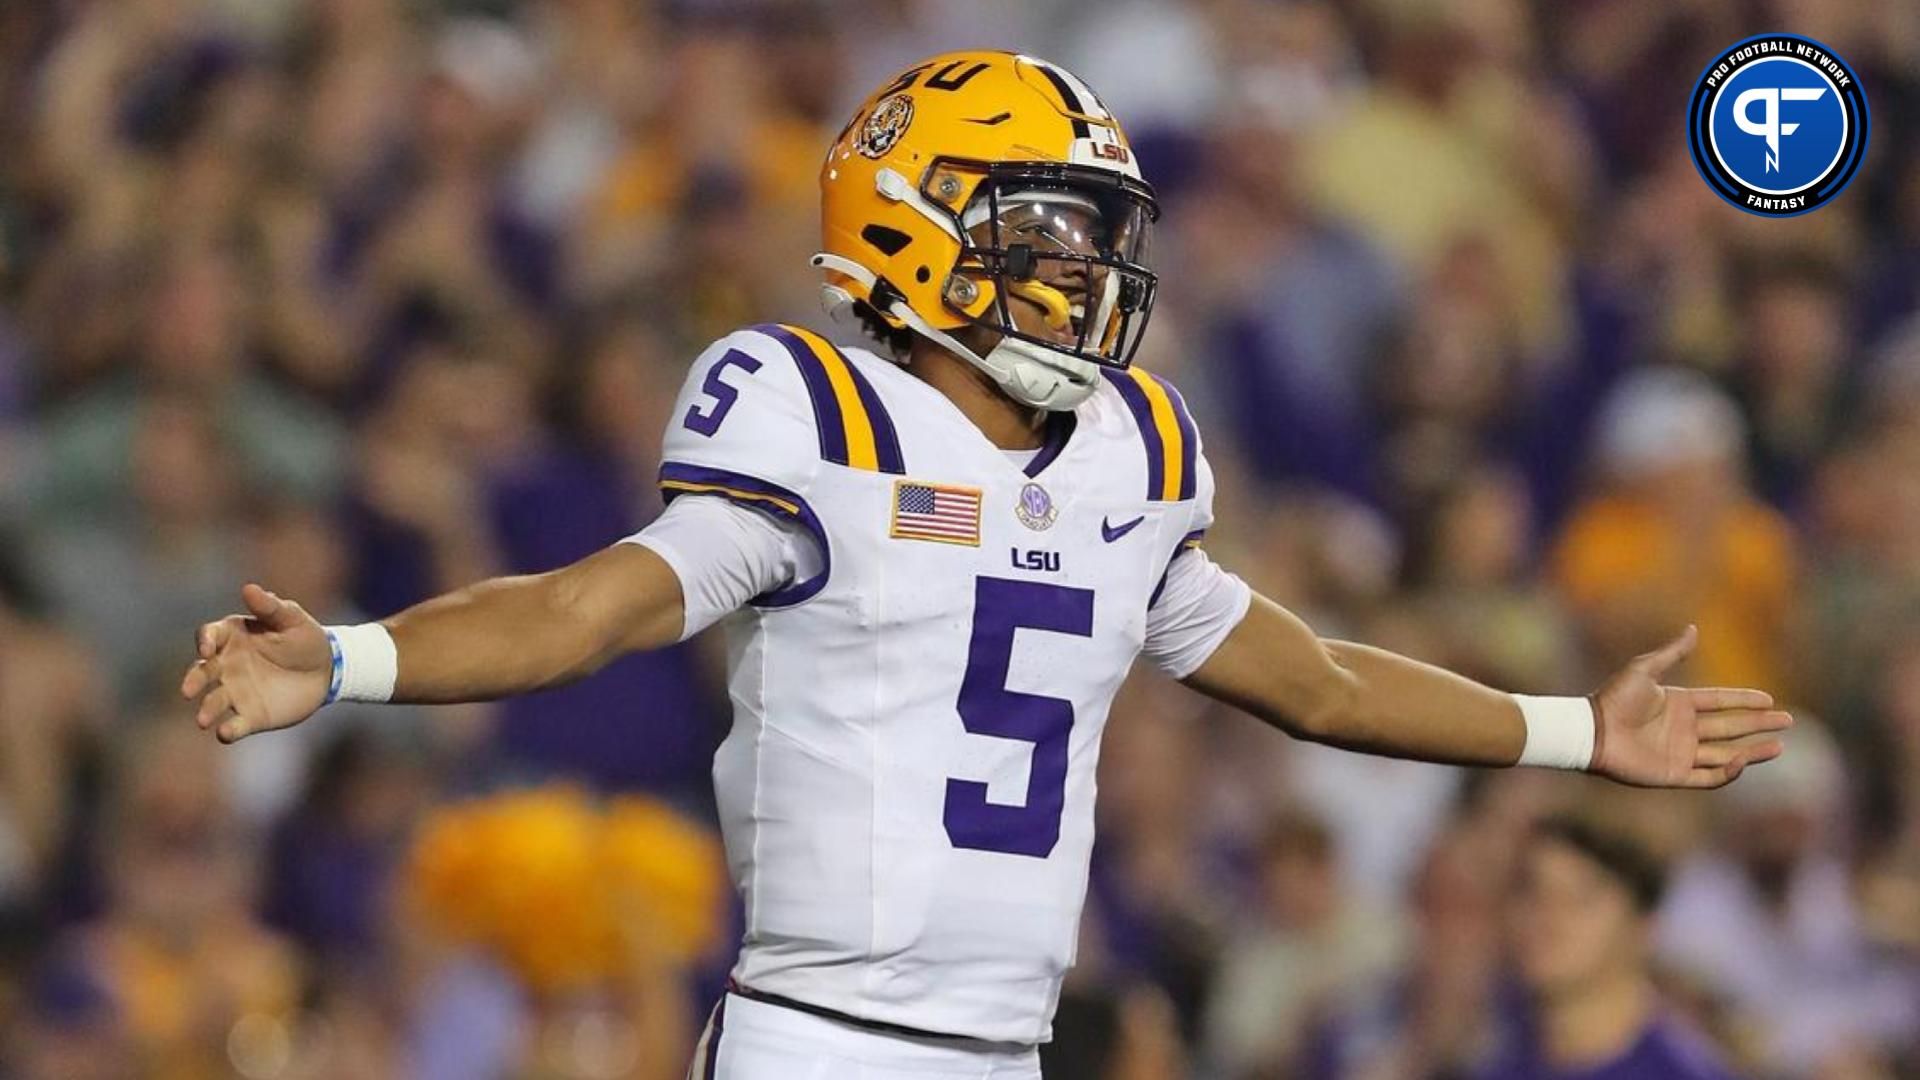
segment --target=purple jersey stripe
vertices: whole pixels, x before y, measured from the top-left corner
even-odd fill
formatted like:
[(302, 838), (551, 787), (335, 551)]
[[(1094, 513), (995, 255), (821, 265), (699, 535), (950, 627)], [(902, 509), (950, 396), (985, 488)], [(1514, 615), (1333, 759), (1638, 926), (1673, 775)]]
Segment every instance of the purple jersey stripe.
[(878, 465), (881, 472), (898, 475), (905, 473), (904, 461), (896, 430), (877, 392), (851, 359), (840, 352), (854, 383), (856, 391), (869, 417), (873, 430)]
[(1077, 415), (1066, 410), (1049, 414), (1046, 427), (1045, 440), (1040, 451), (1022, 470), (1031, 478), (1036, 476), (1061, 454), (1077, 426)]
[(842, 412), (827, 373), (806, 342), (786, 328), (777, 324), (761, 324), (752, 329), (775, 340), (789, 353), (805, 381), (815, 418), (822, 459), (846, 466), (849, 460)]
[(1147, 472), (1146, 476), (1147, 498), (1151, 501), (1162, 501), (1162, 478), (1165, 472), (1164, 449), (1157, 426), (1154, 422), (1151, 405), (1141, 387), (1123, 372), (1103, 368), (1101, 373), (1118, 391), (1132, 413), (1146, 449), (1147, 459)]
[(1174, 411), (1183, 449), (1179, 496), (1183, 500), (1193, 498), (1196, 493), (1196, 465), (1199, 454), (1197, 430), (1182, 396), (1170, 381), (1148, 373), (1166, 393)]

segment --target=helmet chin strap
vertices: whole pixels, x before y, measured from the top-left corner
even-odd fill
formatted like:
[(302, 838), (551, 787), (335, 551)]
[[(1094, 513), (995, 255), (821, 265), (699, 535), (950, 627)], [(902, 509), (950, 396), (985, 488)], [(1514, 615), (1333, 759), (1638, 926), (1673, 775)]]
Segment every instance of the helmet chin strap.
[[(1049, 411), (1071, 410), (1089, 397), (1097, 386), (1098, 365), (1060, 350), (1005, 336), (983, 357), (951, 334), (933, 327), (902, 300), (895, 300), (887, 312), (912, 330), (983, 370), (1008, 396), (1026, 406)], [(836, 271), (863, 283), (871, 292), (876, 279), (872, 272), (852, 260), (829, 253), (818, 253), (811, 260), (814, 266)], [(1117, 300), (1117, 282), (1111, 274), (1099, 307), (1099, 321), (1091, 325), (1102, 325)]]

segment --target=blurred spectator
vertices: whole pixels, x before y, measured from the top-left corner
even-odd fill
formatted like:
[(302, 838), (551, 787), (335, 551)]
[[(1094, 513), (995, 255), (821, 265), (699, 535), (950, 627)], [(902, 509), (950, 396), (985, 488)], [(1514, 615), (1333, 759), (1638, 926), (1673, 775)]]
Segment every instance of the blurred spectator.
[(1343, 886), (1332, 832), (1309, 814), (1297, 811), (1283, 813), (1270, 824), (1258, 850), (1257, 924), (1228, 941), (1209, 999), (1208, 1050), (1212, 1061), (1232, 1077), (1282, 1076), (1297, 1056), (1309, 1012), (1318, 1002), (1348, 994), (1383, 977), (1400, 962), (1402, 931), (1395, 914), (1353, 899)]
[(1331, 487), (1359, 498), (1375, 498), (1380, 480), (1370, 441), (1375, 423), (1367, 386), (1371, 356), (1402, 303), (1395, 268), (1355, 230), (1313, 209), (1300, 188), (1300, 135), (1256, 110), (1214, 134), (1204, 159), (1210, 164), (1194, 196), (1184, 246), (1191, 269), (1177, 285), (1213, 326), (1209, 344), (1222, 359), (1203, 372), (1213, 385), (1258, 476), (1270, 484), (1301, 483)]
[(1596, 656), (1615, 659), (1640, 653), (1690, 621), (1706, 628), (1688, 677), (1706, 685), (1751, 685), (1786, 690), (1786, 624), (1795, 582), (1794, 541), (1784, 520), (1747, 494), (1738, 455), (1745, 425), (1735, 405), (1701, 376), (1677, 369), (1656, 369), (1634, 374), (1608, 401), (1594, 458), (1606, 487), (1576, 510), (1556, 544), (1555, 576)]
[(1170, 1006), (1183, 1039), (1190, 1045), (1199, 1028), (1225, 905), (1216, 886), (1229, 877), (1228, 856), (1213, 843), (1210, 820), (1192, 810), (1204, 797), (1206, 755), (1200, 725), (1206, 702), (1185, 694), (1170, 680), (1142, 676), (1130, 680), (1116, 699), (1104, 738), (1098, 778), (1105, 793), (1097, 807), (1097, 831), (1086, 904), (1097, 930), (1104, 968), (1118, 981), (1156, 985)]
[(1652, 855), (1630, 839), (1574, 818), (1555, 818), (1538, 826), (1524, 848), (1513, 898), (1513, 956), (1526, 1003), (1491, 1065), (1475, 1073), (1486, 1080), (1574, 1078), (1585, 1080), (1730, 1080), (1731, 1075), (1700, 1036), (1688, 1030), (1660, 1003), (1651, 971), (1653, 918), (1664, 884), (1664, 870)]
[(1852, 289), (1838, 268), (1802, 257), (1777, 261), (1763, 258), (1741, 286), (1738, 316), (1744, 339), (1739, 379), (1743, 410), (1751, 419), (1749, 432), (1752, 475), (1758, 491), (1779, 506), (1798, 510), (1812, 463), (1831, 450), (1845, 417), (1854, 413), (1852, 355), (1844, 313)]
[(72, 832), (76, 776), (84, 745), (100, 737), (111, 701), (97, 680), (94, 661), (79, 643), (47, 622), (14, 550), (0, 542), (0, 932), (10, 936), (23, 930), (35, 903), (42, 900)]
[(236, 448), (222, 437), (213, 411), (200, 398), (182, 391), (139, 398), (117, 466), (130, 488), (122, 524), (108, 529), (95, 520), (42, 524), (35, 536), (34, 569), (58, 618), (92, 645), (102, 663), (103, 684), (135, 708), (172, 689), (186, 645), (178, 630), (216, 616), (231, 604), (238, 539), (224, 526), (236, 500)]
[(130, 364), (119, 373), (91, 387), (49, 418), (46, 434), (47, 471), (36, 510), (66, 522), (125, 524), (128, 503), (149, 494), (129, 489), (140, 474), (128, 465), (149, 451), (139, 442), (150, 404), (170, 397), (193, 399), (224, 444), (224, 471), (252, 489), (277, 489), (298, 497), (321, 498), (333, 494), (340, 479), (341, 437), (337, 420), (264, 376), (248, 364), (252, 315), (245, 272), (231, 250), (199, 245), (138, 263), (148, 293)]
[(1498, 971), (1498, 887), (1503, 867), (1473, 827), (1458, 823), (1435, 840), (1412, 890), (1413, 945), (1405, 966), (1377, 984), (1319, 1003), (1318, 1018), (1304, 1044), (1295, 1073), (1330, 1080), (1371, 1080), (1377, 1078), (1464, 1077), (1484, 1055), (1490, 1038)]
[(1407, 572), (1413, 614), (1430, 627), (1439, 649), (1426, 659), (1499, 686), (1538, 693), (1574, 681), (1574, 649), (1567, 620), (1551, 594), (1535, 576), (1531, 547), (1533, 511), (1526, 488), (1512, 471), (1484, 465), (1450, 476), (1414, 529), (1419, 545), (1409, 556)]
[(300, 959), (287, 943), (258, 924), (248, 911), (255, 870), (245, 833), (220, 796), (218, 747), (185, 723), (156, 721), (122, 735), (116, 748), (115, 805), (109, 813), (103, 855), (110, 884), (110, 906), (102, 918), (75, 931), (54, 960), (61, 975), (47, 986), (76, 987), (68, 993), (99, 993), (151, 1076), (190, 1078), (223, 1071), (229, 1033), (254, 1017), (276, 1022), (287, 1015), (298, 999)]
[(5, 1062), (22, 1077), (57, 1077), (73, 1080), (112, 1080), (136, 1074), (138, 1057), (135, 1046), (116, 1006), (84, 972), (63, 969), (57, 964), (47, 964), (22, 987), (26, 1002), (7, 1033)]
[[(1463, 241), (1488, 246), (1498, 285), (1516, 321), (1505, 328), (1530, 350), (1553, 345), (1563, 331), (1565, 265), (1542, 190), (1528, 190), (1533, 159), (1553, 143), (1579, 140), (1579, 126), (1539, 121), (1566, 111), (1551, 93), (1517, 80), (1512, 72), (1478, 61), (1487, 54), (1472, 47), (1475, 29), (1462, 9), (1414, 3), (1367, 4), (1378, 21), (1378, 75), (1351, 108), (1318, 128), (1304, 155), (1313, 201), (1325, 211), (1355, 219), (1371, 237), (1420, 275), (1439, 267), (1448, 248)], [(1525, 48), (1524, 19), (1507, 22), (1519, 48)]]
[[(1865, 791), (1856, 796), (1869, 816), (1862, 829), (1858, 890), (1862, 934), (1870, 951), (1884, 958), (1897, 959), (1908, 975), (1907, 997), (1911, 1017), (1920, 1017), (1920, 921), (1913, 917), (1920, 908), (1920, 625), (1910, 628), (1893, 649), (1878, 694), (1883, 742), (1868, 747), (1869, 756), (1859, 760), (1854, 775), (1864, 778)], [(1909, 1038), (1904, 1048), (1893, 1038), (1890, 1053), (1896, 1069), (1920, 1069), (1920, 1039)]]
[(376, 958), (382, 941), (390, 878), (422, 800), (418, 771), (365, 728), (351, 728), (336, 734), (321, 751), (293, 810), (278, 822), (268, 840), (261, 909), (264, 920), (305, 947), (319, 962), (357, 968)]
[(1715, 845), (1693, 852), (1678, 868), (1660, 918), (1658, 943), (1664, 960), (1729, 998), (1760, 1044), (1764, 1058), (1791, 1074), (1812, 1074), (1893, 1044), (1916, 1023), (1914, 969), (1875, 954), (1864, 935), (1845, 848), (1846, 812), (1842, 758), (1819, 724), (1803, 716), (1778, 767), (1761, 769), (1722, 796), (1724, 815)]

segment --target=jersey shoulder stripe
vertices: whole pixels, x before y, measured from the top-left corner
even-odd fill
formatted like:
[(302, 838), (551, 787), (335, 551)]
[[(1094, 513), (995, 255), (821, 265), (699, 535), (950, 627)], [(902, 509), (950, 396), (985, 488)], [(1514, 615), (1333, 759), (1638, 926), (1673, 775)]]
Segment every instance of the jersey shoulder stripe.
[(1196, 429), (1182, 397), (1171, 383), (1136, 366), (1120, 371), (1104, 369), (1102, 373), (1118, 391), (1130, 410), (1142, 437), (1148, 460), (1147, 498), (1152, 501), (1180, 501), (1195, 498), (1196, 474), (1199, 445)]
[(831, 573), (832, 553), (827, 532), (813, 509), (801, 495), (779, 485), (734, 471), (668, 460), (660, 466), (658, 482), (665, 503), (683, 494), (714, 495), (793, 523), (807, 530), (816, 542), (821, 555), (821, 567), (816, 575), (755, 598), (752, 602), (759, 607), (777, 608), (792, 606), (812, 597), (825, 587)]
[(801, 373), (813, 407), (822, 459), (851, 468), (900, 475), (906, 472), (897, 432), (885, 407), (869, 381), (843, 353), (824, 338), (808, 329), (784, 324), (763, 324), (752, 329), (776, 341), (788, 352)]

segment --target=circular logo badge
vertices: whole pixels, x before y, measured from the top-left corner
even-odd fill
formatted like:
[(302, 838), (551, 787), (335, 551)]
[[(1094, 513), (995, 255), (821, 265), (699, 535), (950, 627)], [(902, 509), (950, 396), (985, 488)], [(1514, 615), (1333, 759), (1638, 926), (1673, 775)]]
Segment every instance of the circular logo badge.
[(1039, 484), (1029, 482), (1022, 488), (1016, 510), (1016, 515), (1023, 525), (1034, 530), (1044, 530), (1051, 527), (1057, 516), (1057, 510), (1052, 503), (1050, 495)]
[(1707, 183), (1725, 200), (1746, 211), (1763, 216), (1792, 216), (1816, 209), (1840, 193), (1853, 178), (1868, 146), (1869, 114), (1864, 91), (1852, 68), (1820, 42), (1794, 34), (1767, 34), (1740, 41), (1709, 62), (1697, 83), (1689, 107), (1689, 140), (1693, 161)]
[(862, 125), (855, 142), (856, 149), (865, 156), (876, 159), (886, 155), (907, 131), (913, 120), (914, 106), (910, 95), (903, 93), (887, 97), (878, 103)]

